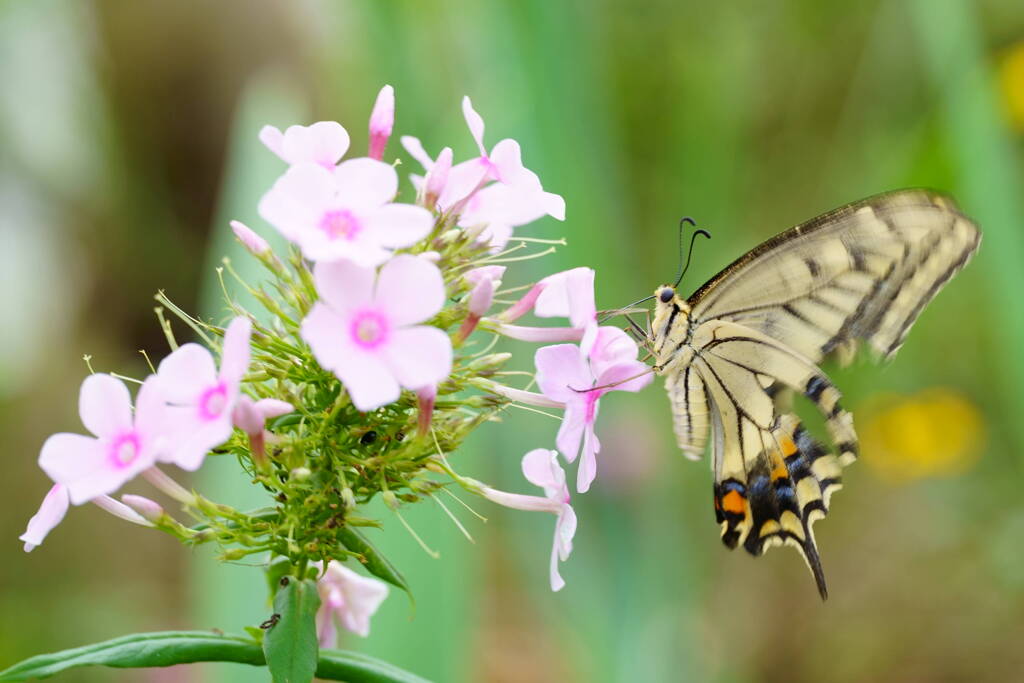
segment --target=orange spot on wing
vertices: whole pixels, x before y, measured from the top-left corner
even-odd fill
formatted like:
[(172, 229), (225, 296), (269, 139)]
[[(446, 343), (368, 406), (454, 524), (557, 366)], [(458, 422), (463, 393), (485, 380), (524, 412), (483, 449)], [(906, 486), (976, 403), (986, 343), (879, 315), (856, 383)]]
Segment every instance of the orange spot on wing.
[(733, 490), (726, 494), (722, 499), (722, 506), (726, 512), (740, 514), (744, 512), (745, 508), (745, 501), (742, 495), (737, 491)]
[(780, 444), (782, 451), (784, 457), (788, 457), (796, 453), (798, 449), (793, 439), (786, 437), (782, 437), (780, 440)]

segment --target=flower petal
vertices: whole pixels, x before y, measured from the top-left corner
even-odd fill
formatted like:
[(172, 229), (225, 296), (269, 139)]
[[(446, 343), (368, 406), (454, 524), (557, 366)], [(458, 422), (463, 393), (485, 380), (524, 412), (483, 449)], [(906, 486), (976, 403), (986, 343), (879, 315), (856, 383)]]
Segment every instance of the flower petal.
[(368, 305), (373, 299), (375, 273), (372, 268), (364, 267), (345, 261), (319, 262), (314, 269), (314, 281), (321, 300), (335, 312), (341, 314)]
[[(498, 180), (505, 184), (514, 184), (535, 175), (523, 166), (521, 158), (521, 149), (519, 143), (513, 139), (506, 138), (498, 142), (493, 148), (489, 156)], [(538, 179), (536, 185), (540, 184)]]
[(379, 207), (394, 198), (398, 188), (398, 175), (392, 166), (381, 161), (368, 158), (358, 158), (343, 162), (334, 172), (334, 177), (338, 187), (337, 199), (340, 205), (357, 209), (365, 209)]
[(394, 325), (402, 326), (420, 322), (429, 319), (440, 311), (444, 303), (445, 293), (442, 275), (437, 266), (427, 261), (408, 254), (403, 254), (393, 258), (382, 267), (379, 274), (374, 299), (375, 304), (386, 311)]
[(267, 398), (258, 400), (255, 404), (255, 408), (263, 418), (265, 420), (272, 419), (295, 411), (295, 409), (291, 403), (276, 399)]
[(596, 317), (596, 307), (594, 297), (594, 269), (581, 267), (554, 274), (544, 279), (545, 287), (538, 297), (534, 309), (535, 314), (541, 317), (568, 317), (574, 327), (582, 328)]
[(222, 348), (220, 375), (221, 378), (236, 385), (240, 382), (248, 368), (250, 361), (250, 341), (252, 329), (252, 322), (245, 315), (234, 318), (225, 331)]
[(177, 437), (169, 448), (159, 450), (157, 454), (158, 461), (171, 463), (186, 471), (195, 471), (199, 469), (210, 450), (226, 442), (232, 431), (232, 411), (226, 411), (222, 417), (214, 421), (201, 421), (193, 417), (195, 411), (191, 407), (178, 411), (172, 410), (169, 420)]
[(332, 121), (321, 121), (308, 126), (291, 126), (284, 132), (283, 147), (283, 157), (291, 164), (310, 162), (326, 167), (333, 167), (348, 149), (350, 142), (349, 134), (339, 123)]
[(606, 368), (596, 380), (596, 386), (615, 385), (605, 391), (615, 390), (620, 391), (638, 392), (652, 383), (654, 374), (651, 367), (640, 361), (624, 361)]
[[(143, 437), (143, 448), (150, 454), (148, 457), (156, 458), (171, 447), (174, 434), (170, 430), (169, 414), (175, 409), (168, 406), (159, 376), (151, 375), (140, 388), (136, 396), (134, 423), (136, 431)], [(189, 403), (194, 403), (195, 395), (189, 398)]]
[(204, 347), (195, 343), (188, 343), (181, 346), (160, 362), (157, 373), (161, 391), (169, 403), (174, 404), (192, 403), (203, 389), (218, 382), (215, 362), (210, 352)]
[(550, 489), (556, 492), (565, 485), (565, 475), (557, 459), (557, 451), (541, 448), (532, 450), (523, 456), (521, 466), (524, 477), (531, 483), (539, 487), (544, 488), (546, 492)]
[(80, 416), (85, 427), (96, 436), (106, 436), (132, 427), (131, 397), (125, 383), (107, 374), (99, 373), (88, 376), (83, 382), (80, 390), (79, 407)]
[(24, 542), (24, 552), (29, 552), (40, 545), (51, 530), (57, 526), (63, 519), (69, 506), (69, 499), (66, 487), (60, 484), (55, 484), (46, 495), (38, 511), (29, 521), (25, 532), (18, 538)]
[(258, 212), (261, 217), (272, 225), (288, 239), (295, 241), (305, 232), (314, 231), (321, 232), (317, 225), (323, 214), (328, 208), (335, 208), (337, 185), (331, 172), (319, 165), (306, 163), (292, 166), (271, 188), (261, 199), (258, 206)]
[(486, 157), (487, 153), (483, 141), (484, 130), (485, 126), (481, 116), (473, 109), (470, 97), (466, 96), (463, 99), (462, 106), (465, 119), (472, 135), (480, 151), (480, 156)]
[(600, 444), (594, 432), (593, 422), (588, 422), (585, 426), (583, 438), (583, 448), (581, 460), (577, 470), (577, 492), (582, 493), (587, 492), (596, 476), (597, 466), (596, 454), (600, 449)]
[[(104, 452), (98, 440), (87, 436), (67, 433), (58, 433), (49, 437), (42, 447), (39, 458), (39, 466), (54, 482), (64, 485), (70, 490), (71, 484), (84, 478), (103, 464)], [(75, 504), (85, 503), (87, 499), (75, 500)]]
[(414, 390), (438, 383), (447, 378), (451, 370), (452, 358), (452, 347), (450, 338), (441, 330), (428, 326), (417, 326), (395, 330), (392, 341), (385, 351), (388, 366), (403, 387)]
[(540, 348), (535, 352), (536, 379), (541, 391), (551, 399), (568, 403), (582, 401), (580, 391), (593, 387), (593, 377), (578, 347), (572, 344), (562, 344)]
[(556, 437), (556, 446), (568, 462), (573, 462), (579, 454), (580, 444), (583, 437), (585, 422), (585, 414), (582, 406), (575, 404), (567, 404), (563, 419)]
[(286, 162), (283, 146), (284, 136), (283, 132), (275, 126), (265, 125), (259, 132), (258, 137), (261, 142), (271, 151)]
[[(622, 362), (634, 361), (637, 357), (639, 350), (635, 341), (622, 329), (614, 326), (596, 327), (595, 336), (588, 355), (594, 375), (599, 377), (607, 368)], [(599, 385), (606, 382), (598, 382)]]
[(388, 247), (403, 247), (411, 245), (427, 235), (435, 223), (432, 214), (424, 208), (415, 205), (394, 203), (370, 210), (363, 214), (364, 229), (372, 232), (372, 236), (378, 244)]
[(403, 136), (399, 139), (402, 145), (410, 155), (422, 165), (425, 171), (429, 171), (435, 163), (426, 152), (420, 140), (413, 136)]

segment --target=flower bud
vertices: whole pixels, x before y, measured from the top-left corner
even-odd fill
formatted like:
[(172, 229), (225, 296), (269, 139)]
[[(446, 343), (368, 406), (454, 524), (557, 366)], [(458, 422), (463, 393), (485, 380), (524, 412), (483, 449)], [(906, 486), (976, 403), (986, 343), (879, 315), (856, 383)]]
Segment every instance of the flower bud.
[(450, 169), (452, 165), (453, 153), (451, 147), (445, 147), (427, 173), (424, 180), (424, 203), (425, 207), (432, 210), (436, 205), (446, 186)]
[(159, 504), (152, 500), (142, 496), (126, 494), (121, 497), (122, 502), (149, 522), (156, 523), (166, 514), (163, 508)]
[(368, 156), (373, 159), (381, 160), (388, 140), (392, 132), (395, 113), (395, 106), (394, 91), (391, 85), (385, 85), (378, 94), (369, 122), (369, 134), (370, 138)]
[(251, 253), (256, 256), (261, 256), (270, 252), (270, 247), (268, 242), (240, 221), (232, 220), (230, 225), (236, 237), (243, 246)]

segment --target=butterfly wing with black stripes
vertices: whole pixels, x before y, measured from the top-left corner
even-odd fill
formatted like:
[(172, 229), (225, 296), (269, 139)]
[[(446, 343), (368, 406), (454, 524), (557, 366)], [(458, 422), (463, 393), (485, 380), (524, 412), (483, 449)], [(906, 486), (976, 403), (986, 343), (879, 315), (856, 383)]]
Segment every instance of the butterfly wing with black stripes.
[[(851, 415), (840, 406), (840, 393), (816, 365), (831, 353), (846, 363), (863, 341), (884, 359), (893, 356), (928, 300), (968, 261), (981, 239), (976, 227), (947, 197), (924, 191), (912, 190), (882, 195), (835, 210), (769, 240), (737, 260), (684, 302), (671, 287), (659, 287), (651, 332), (657, 372), (665, 376), (679, 445), (688, 456), (699, 455), (712, 435), (715, 512), (727, 547), (742, 546), (756, 556), (772, 545), (787, 544), (797, 548), (808, 563), (823, 598), (828, 594), (811, 526), (827, 513), (831, 494), (841, 487), (841, 469), (857, 458), (857, 439)], [(823, 413), (832, 449), (814, 439), (778, 397), (783, 390), (802, 394)]]

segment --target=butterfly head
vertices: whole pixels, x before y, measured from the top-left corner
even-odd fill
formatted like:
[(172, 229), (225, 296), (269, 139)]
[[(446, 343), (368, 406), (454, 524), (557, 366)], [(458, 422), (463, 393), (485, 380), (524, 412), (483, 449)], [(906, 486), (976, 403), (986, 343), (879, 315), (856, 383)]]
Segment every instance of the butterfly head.
[(658, 287), (654, 292), (655, 307), (653, 320), (651, 322), (651, 339), (656, 358), (656, 368), (666, 369), (670, 365), (673, 355), (688, 335), (690, 307), (673, 286), (667, 284)]

